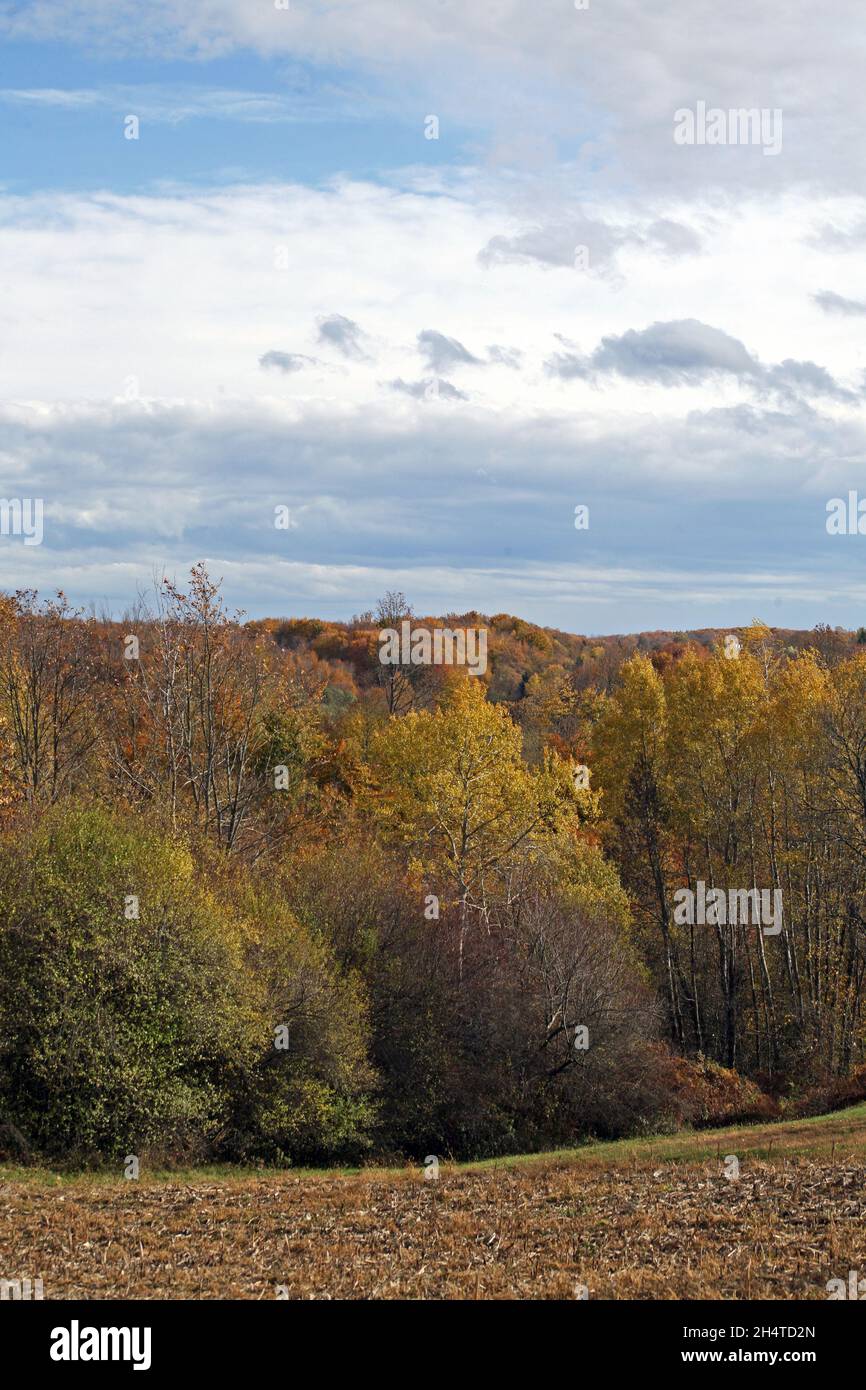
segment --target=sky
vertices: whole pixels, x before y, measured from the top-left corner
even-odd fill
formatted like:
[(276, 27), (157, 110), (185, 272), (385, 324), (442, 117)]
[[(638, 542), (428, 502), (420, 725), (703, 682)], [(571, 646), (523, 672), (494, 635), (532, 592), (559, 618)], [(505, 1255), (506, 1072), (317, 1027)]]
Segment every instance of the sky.
[[(163, 573), (180, 580), (201, 559), (248, 616), (349, 618), (401, 588), (419, 613), (504, 612), (580, 634), (740, 626), (757, 617), (776, 626), (866, 625), (866, 534), (830, 534), (831, 499), (866, 498), (866, 83), (866, 23), (858, 0), (755, 1), (519, 0), (75, 0), (0, 3), (0, 498), (44, 500), (43, 542), (0, 534), (0, 589), (64, 590), (73, 603), (120, 615)], [(588, 507), (588, 527), (575, 528), (575, 507)]]

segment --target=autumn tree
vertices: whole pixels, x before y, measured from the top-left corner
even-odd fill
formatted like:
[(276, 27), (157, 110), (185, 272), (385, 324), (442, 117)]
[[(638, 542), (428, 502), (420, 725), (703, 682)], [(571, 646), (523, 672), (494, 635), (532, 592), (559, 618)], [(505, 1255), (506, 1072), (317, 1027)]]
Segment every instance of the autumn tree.
[(192, 569), (188, 591), (163, 579), (154, 614), (141, 614), (135, 659), (119, 661), (114, 720), (106, 721), (105, 735), (109, 758), (117, 778), (130, 794), (163, 804), (174, 826), (186, 811), (230, 851), (243, 847), (253, 857), (292, 827), (308, 787), (309, 766), (322, 752), (311, 709), (322, 690), (322, 682), (286, 679), (278, 650), (263, 637), (245, 633), (223, 604), (218, 588), (200, 564)]
[(576, 791), (567, 766), (549, 757), (540, 770), (529, 770), (521, 755), (521, 734), (502, 707), (488, 703), (478, 682), (468, 677), (453, 688), (445, 705), (432, 712), (415, 712), (391, 724), (375, 741), (372, 764), (377, 785), (371, 808), (385, 837), (409, 850), (425, 874), (444, 881), (457, 908), (461, 960), (470, 914), (485, 918), (494, 881), (506, 886), (515, 859), (531, 852), (535, 840), (553, 832), (563, 818), (576, 815), (578, 805), (592, 806), (592, 793)]
[[(377, 684), (384, 690), (389, 714), (398, 715), (406, 713), (412, 706), (418, 668), (400, 662), (382, 663), (376, 650), (375, 675)], [(376, 626), (381, 631), (396, 631), (399, 635), (402, 621), (413, 619), (413, 610), (401, 591), (389, 591), (378, 601), (374, 617)]]
[(90, 633), (81, 613), (73, 609), (61, 591), (52, 599), (40, 600), (35, 590), (19, 590), (11, 602), (6, 600), (0, 620), (0, 689), (5, 707), (6, 722), (19, 780), (29, 804), (51, 804), (80, 781), (99, 735), (92, 696), (95, 686), (96, 665)]
[(595, 728), (592, 765), (602, 790), (602, 814), (608, 819), (618, 846), (618, 858), (641, 909), (655, 919), (660, 935), (663, 958), (663, 975), (673, 1039), (680, 1044), (685, 1040), (682, 1007), (684, 976), (672, 920), (667, 853), (665, 790), (668, 772), (667, 711), (663, 682), (647, 657), (635, 654), (622, 668), (620, 683), (606, 703)]

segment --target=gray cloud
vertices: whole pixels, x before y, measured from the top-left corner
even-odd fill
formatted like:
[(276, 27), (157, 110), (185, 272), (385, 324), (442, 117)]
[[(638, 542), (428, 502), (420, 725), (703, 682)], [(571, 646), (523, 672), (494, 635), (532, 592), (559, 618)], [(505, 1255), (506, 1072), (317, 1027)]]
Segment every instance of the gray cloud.
[(357, 360), (364, 360), (367, 356), (363, 345), (364, 335), (358, 323), (340, 314), (334, 314), (319, 320), (318, 342), (337, 348), (345, 357)]
[(399, 377), (387, 383), (391, 390), (408, 395), (416, 399), (430, 400), (438, 397), (447, 400), (469, 400), (468, 396), (446, 380), (438, 377), (408, 382)]
[(592, 367), (598, 371), (673, 383), (702, 381), (713, 372), (730, 373), (740, 377), (754, 375), (757, 365), (741, 342), (720, 330), (694, 319), (658, 322), (641, 331), (629, 330), (620, 336), (604, 337), (592, 355)]
[(603, 375), (614, 375), (671, 386), (700, 384), (716, 376), (731, 376), (760, 391), (772, 390), (795, 396), (820, 396), (847, 402), (856, 401), (857, 395), (838, 385), (826, 369), (812, 362), (789, 359), (768, 368), (751, 354), (740, 340), (718, 329), (694, 319), (657, 322), (642, 330), (631, 329), (620, 335), (605, 336), (589, 356), (584, 356), (564, 340), (566, 351), (556, 354), (544, 364), (548, 374), (562, 378), (591, 380)]
[(630, 246), (647, 248), (666, 257), (699, 253), (702, 246), (701, 238), (690, 228), (669, 218), (658, 218), (644, 226), (624, 227), (580, 215), (569, 219), (561, 219), (530, 227), (513, 236), (498, 235), (490, 239), (478, 254), (479, 263), (488, 267), (508, 263), (532, 263), (555, 268), (573, 268), (576, 263), (583, 269), (600, 273), (610, 268), (621, 250)]
[(622, 376), (672, 384), (697, 384), (713, 373), (730, 373), (739, 377), (757, 375), (757, 364), (740, 341), (719, 330), (694, 319), (667, 322), (657, 322), (642, 330), (628, 330), (621, 335), (605, 336), (588, 358), (570, 350), (556, 355), (546, 363), (547, 372), (564, 379), (614, 373)]
[(851, 226), (841, 227), (832, 221), (824, 223), (817, 231), (807, 238), (807, 243), (818, 249), (845, 252), (861, 252), (866, 244), (866, 222), (862, 219)]
[(777, 389), (790, 396), (822, 397), (852, 404), (859, 399), (858, 394), (840, 386), (826, 369), (813, 362), (786, 359), (781, 363), (765, 370), (762, 377), (769, 389)]
[(488, 362), (492, 364), (503, 365), (513, 369), (519, 369), (523, 359), (523, 353), (518, 349), (497, 345), (491, 345), (487, 347)]
[(844, 297), (832, 291), (822, 290), (812, 295), (812, 299), (828, 314), (844, 316), (859, 316), (866, 315), (866, 302)]
[(429, 366), (435, 371), (439, 371), (462, 365), (479, 365), (481, 360), (474, 356), (457, 340), (446, 336), (434, 330), (426, 329), (417, 334), (418, 350), (425, 357)]
[(479, 263), (486, 266), (510, 263), (533, 263), (553, 267), (574, 267), (579, 246), (588, 248), (590, 268), (600, 268), (610, 262), (623, 242), (622, 238), (603, 222), (587, 220), (559, 222), (529, 228), (513, 236), (498, 235), (490, 239), (478, 254)]
[(273, 350), (268, 352), (259, 358), (259, 366), (266, 370), (271, 369), (287, 374), (299, 371), (310, 365), (318, 365), (317, 359), (301, 354), (296, 354)]
[[(312, 401), (290, 409), (241, 401), (199, 406), (161, 403), (50, 408), (36, 415), (0, 405), (0, 428), (8, 457), (27, 473), (28, 492), (45, 498), (45, 543), (29, 549), (10, 537), (0, 547), (0, 587), (63, 587), (75, 602), (110, 600), (119, 612), (161, 564), (182, 578), (191, 563), (205, 556), (214, 575), (226, 575), (227, 595), (254, 615), (307, 612), (338, 615), (369, 606), (395, 577), (424, 611), (508, 610), (577, 630), (606, 631), (699, 626), (711, 612), (722, 622), (750, 621), (759, 595), (783, 596), (791, 623), (854, 620), (866, 597), (857, 547), (837, 546), (825, 531), (825, 501), (858, 484), (848, 461), (864, 455), (866, 432), (860, 420), (834, 420), (797, 404), (776, 411), (747, 406), (692, 413), (686, 420), (599, 416), (570, 413), (522, 418), (500, 408), (393, 413), (385, 399), (335, 413)], [(573, 515), (577, 500), (590, 506), (591, 526), (576, 557)], [(288, 533), (274, 530), (274, 505), (289, 505), (299, 524)], [(495, 459), (496, 487), (478, 473), (479, 460)], [(773, 517), (772, 546), (768, 552), (767, 516)], [(140, 464), (133, 473), (122, 465), (132, 456)]]
[(692, 228), (668, 218), (658, 218), (649, 225), (644, 233), (635, 233), (635, 239), (649, 247), (673, 257), (678, 257), (699, 253), (703, 247), (703, 240)]

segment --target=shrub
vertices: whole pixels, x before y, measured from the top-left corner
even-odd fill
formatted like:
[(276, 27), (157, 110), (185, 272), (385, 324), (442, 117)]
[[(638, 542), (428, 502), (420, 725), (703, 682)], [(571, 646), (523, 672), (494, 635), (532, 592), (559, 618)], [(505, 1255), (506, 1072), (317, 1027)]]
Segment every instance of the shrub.
[(866, 1064), (861, 1064), (847, 1077), (831, 1077), (807, 1090), (804, 1095), (789, 1104), (786, 1108), (786, 1116), (812, 1116), (843, 1109), (860, 1103), (866, 1100)]
[(719, 1126), (736, 1122), (764, 1121), (779, 1118), (781, 1111), (777, 1100), (763, 1092), (754, 1081), (706, 1059), (691, 1060), (673, 1053), (664, 1044), (656, 1044), (654, 1048), (656, 1077), (659, 1088), (659, 1104), (675, 1126), (690, 1125), (696, 1128)]
[[(368, 1059), (368, 1013), (366, 991), (357, 972), (339, 968), (326, 941), (306, 931), (283, 902), (275, 884), (265, 890), (245, 884), (234, 902), (245, 923), (245, 965), (250, 986), (256, 994), (257, 1040), (234, 1086), (232, 1116), (221, 1146), (226, 1155), (236, 1159), (317, 1160), (356, 1158), (369, 1147), (369, 1131), (376, 1113), (369, 1094), (375, 1078)], [(286, 1047), (275, 1046), (275, 1029), (285, 1029)]]
[[(343, 982), (324, 948), (308, 939), (294, 919), (247, 895), (242, 913), (230, 892), (210, 892), (197, 881), (189, 851), (137, 818), (113, 816), (102, 810), (54, 810), (33, 833), (0, 844), (0, 1141), (36, 1156), (65, 1160), (117, 1160), (129, 1153), (185, 1159), (264, 1152), (288, 1158), (307, 1152), (328, 1153), (358, 1139), (367, 1114), (360, 1089), (365, 1082), (363, 1002), (354, 985)], [(296, 1032), (286, 1053), (275, 1053), (273, 1027), (291, 1016)], [(241, 1144), (236, 1130), (241, 1113), (249, 1124)]]

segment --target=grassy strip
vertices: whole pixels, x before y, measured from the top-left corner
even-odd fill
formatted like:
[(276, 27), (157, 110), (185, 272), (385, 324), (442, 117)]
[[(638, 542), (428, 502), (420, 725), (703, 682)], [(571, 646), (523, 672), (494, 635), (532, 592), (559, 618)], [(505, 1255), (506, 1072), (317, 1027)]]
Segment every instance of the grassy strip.
[[(446, 1166), (472, 1171), (531, 1164), (582, 1165), (612, 1169), (662, 1162), (700, 1162), (734, 1153), (762, 1158), (828, 1155), (859, 1157), (866, 1155), (866, 1102), (837, 1112), (810, 1118), (700, 1131), (690, 1131), (605, 1142), (592, 1141), (573, 1148), (498, 1157)], [(189, 1168), (144, 1170), (143, 1180), (149, 1183), (192, 1183), (237, 1182), (266, 1179), (337, 1178), (417, 1173), (418, 1164), (408, 1164), (403, 1168), (367, 1167), (305, 1168), (241, 1167), (224, 1164)], [(69, 1172), (40, 1167), (0, 1165), (0, 1181), (40, 1186), (118, 1187), (127, 1181), (116, 1168)]]

